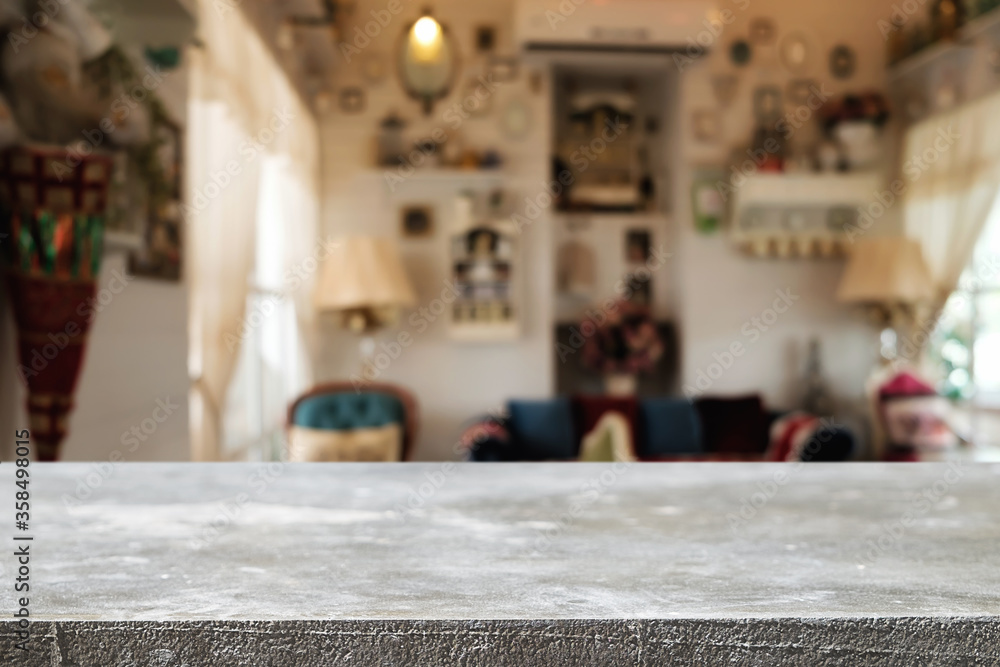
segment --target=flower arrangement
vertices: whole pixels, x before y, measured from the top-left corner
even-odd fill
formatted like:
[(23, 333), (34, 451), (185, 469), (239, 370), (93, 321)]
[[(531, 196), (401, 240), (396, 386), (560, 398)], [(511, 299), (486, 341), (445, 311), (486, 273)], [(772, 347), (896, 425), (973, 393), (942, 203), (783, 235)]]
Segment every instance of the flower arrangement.
[(819, 115), (823, 126), (828, 132), (841, 123), (867, 121), (880, 128), (884, 126), (890, 117), (889, 105), (885, 97), (877, 92), (866, 92), (859, 94), (850, 94), (829, 100), (820, 110)]
[(589, 318), (582, 323), (581, 332), (594, 331), (586, 340), (583, 350), (583, 359), (586, 366), (605, 374), (639, 374), (651, 371), (664, 353), (663, 342), (647, 308), (623, 299), (610, 309), (604, 322), (600, 324)]

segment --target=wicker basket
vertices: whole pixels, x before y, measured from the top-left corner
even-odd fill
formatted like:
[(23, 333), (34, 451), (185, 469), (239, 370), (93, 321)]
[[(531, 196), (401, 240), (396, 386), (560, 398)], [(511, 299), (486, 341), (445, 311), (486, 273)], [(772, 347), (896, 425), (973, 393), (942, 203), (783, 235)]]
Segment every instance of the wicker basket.
[(95, 276), (99, 272), (108, 187), (112, 165), (109, 155), (81, 155), (68, 149), (25, 145), (0, 153), (0, 228), (12, 238), (3, 244), (8, 261), (7, 284), (18, 334), (19, 373), (28, 388), (27, 404), (32, 435), (40, 460), (58, 460), (60, 446), (65, 437), (75, 389), (84, 358), (89, 328), (94, 314)]

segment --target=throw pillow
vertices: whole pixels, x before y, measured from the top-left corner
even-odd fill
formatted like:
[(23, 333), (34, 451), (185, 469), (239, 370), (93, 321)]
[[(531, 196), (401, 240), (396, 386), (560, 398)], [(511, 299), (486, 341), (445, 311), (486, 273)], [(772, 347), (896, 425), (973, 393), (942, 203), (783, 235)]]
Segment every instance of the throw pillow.
[(561, 397), (556, 399), (532, 401), (510, 401), (508, 405), (510, 416), (508, 428), (520, 451), (520, 458), (528, 460), (571, 459), (577, 456), (577, 444), (574, 434), (571, 405), (568, 398)]
[(294, 426), (289, 429), (288, 456), (291, 462), (393, 462), (401, 460), (402, 440), (402, 430), (399, 424), (394, 423), (381, 427), (340, 431)]

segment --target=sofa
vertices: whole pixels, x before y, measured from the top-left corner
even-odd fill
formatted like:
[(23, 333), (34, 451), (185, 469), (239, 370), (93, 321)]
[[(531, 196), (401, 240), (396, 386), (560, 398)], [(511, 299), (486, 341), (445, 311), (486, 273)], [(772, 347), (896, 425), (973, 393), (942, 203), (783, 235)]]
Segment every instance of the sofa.
[(799, 412), (777, 412), (767, 410), (760, 396), (683, 398), (667, 397), (652, 398), (575, 395), (541, 400), (510, 400), (504, 415), (476, 419), (469, 423), (461, 439), (468, 461), (525, 461), (580, 460), (582, 444), (608, 413), (620, 415), (628, 425), (628, 441), (624, 446), (633, 461), (840, 461), (849, 459), (855, 448), (855, 437), (848, 429), (817, 417)]

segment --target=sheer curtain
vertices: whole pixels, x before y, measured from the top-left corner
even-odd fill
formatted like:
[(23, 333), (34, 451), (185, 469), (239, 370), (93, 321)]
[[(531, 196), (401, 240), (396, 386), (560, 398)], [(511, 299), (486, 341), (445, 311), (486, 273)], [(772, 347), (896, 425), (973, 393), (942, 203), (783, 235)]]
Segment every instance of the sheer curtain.
[[(189, 370), (192, 379), (191, 404), (192, 459), (219, 460), (222, 454), (223, 409), (241, 348), (255, 324), (246, 314), (249, 281), (256, 265), (259, 206), (267, 177), (273, 200), (287, 202), (285, 240), (286, 253), (280, 260), (290, 266), (289, 253), (313, 242), (316, 232), (318, 177), (318, 135), (314, 119), (259, 36), (239, 10), (218, 11), (216, 1), (200, 0), (199, 31), (203, 47), (193, 52), (189, 114), (187, 188), (185, 209), (189, 287)], [(264, 164), (284, 164), (278, 175)], [(311, 315), (304, 309), (300, 320), (308, 323)], [(307, 308), (308, 298), (294, 297), (300, 302)]]
[(1000, 131), (996, 128), (1000, 115), (1000, 92), (948, 113), (933, 117), (909, 129), (906, 137), (904, 158), (907, 174), (912, 180), (905, 202), (905, 234), (920, 241), (939, 294), (935, 310), (940, 309), (957, 286), (962, 273), (969, 264), (979, 238), (1000, 192)]

